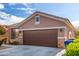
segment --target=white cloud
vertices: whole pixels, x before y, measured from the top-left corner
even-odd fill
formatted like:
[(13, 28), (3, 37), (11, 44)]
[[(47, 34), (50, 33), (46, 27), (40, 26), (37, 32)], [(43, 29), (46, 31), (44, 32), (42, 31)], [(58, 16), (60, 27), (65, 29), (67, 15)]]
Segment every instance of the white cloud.
[(25, 6), (25, 7), (29, 7), (28, 4), (25, 3), (21, 4)]
[(30, 7), (28, 4), (24, 3), (21, 5), (23, 5), (27, 8), (21, 8), (22, 10), (26, 10), (26, 13), (28, 13), (32, 14), (35, 9)]
[[(24, 12), (27, 13), (32, 14), (35, 9), (30, 7), (28, 4), (24, 3), (21, 4), (26, 7), (11, 7), (14, 9), (26, 11)], [(11, 3), (8, 5), (15, 6), (18, 4), (12, 3)]]
[(26, 10), (26, 8), (17, 8), (15, 9), (22, 10)]
[(9, 24), (18, 23), (24, 20), (25, 19), (21, 17), (17, 17), (13, 15), (12, 14), (9, 18)]
[(77, 27), (79, 26), (79, 20), (74, 20), (76, 21), (72, 21), (72, 24)]
[(22, 10), (26, 12), (27, 13), (32, 14), (34, 10), (35, 9), (29, 8), (15, 8), (18, 10)]
[(9, 5), (14, 6), (17, 4), (15, 3), (9, 3)]
[(2, 20), (0, 20), (0, 25), (4, 25), (6, 23)]
[(32, 11), (35, 9), (29, 8), (26, 9)]
[(25, 11), (30, 10), (31, 11), (35, 9), (33, 9), (28, 7), (29, 8), (16, 8), (19, 10), (27, 10)]
[(0, 17), (5, 19), (8, 18), (9, 14), (3, 13), (5, 12), (0, 12)]
[(3, 9), (4, 7), (4, 5), (2, 4), (0, 4), (0, 9)]
[[(24, 18), (15, 16), (15, 15), (8, 14), (4, 12), (1, 12), (0, 10), (0, 24), (7, 24), (8, 25), (20, 22), (23, 20), (24, 20)], [(24, 3), (22, 4), (26, 7), (21, 8), (17, 8), (17, 6), (15, 9), (26, 11), (24, 12), (30, 14), (33, 13), (34, 9), (29, 6), (28, 4)], [(4, 7), (4, 5), (2, 4), (0, 4), (0, 9), (3, 9)], [(10, 3), (9, 5), (13, 6), (17, 4), (14, 3)]]
[[(0, 23), (1, 24), (7, 24), (8, 25), (20, 22), (25, 19), (21, 17), (19, 17), (12, 15), (2, 12), (0, 12), (0, 18), (1, 16)], [(3, 19), (2, 20), (2, 18), (3, 18)]]
[(32, 14), (34, 10), (34, 9), (28, 7), (27, 9), (26, 7), (26, 13), (28, 13)]

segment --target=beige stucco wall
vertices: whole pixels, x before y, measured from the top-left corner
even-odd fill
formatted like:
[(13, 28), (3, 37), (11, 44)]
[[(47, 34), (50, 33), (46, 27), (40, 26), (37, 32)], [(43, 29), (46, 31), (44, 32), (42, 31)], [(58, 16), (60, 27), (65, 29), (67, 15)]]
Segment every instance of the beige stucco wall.
[(19, 33), (17, 38), (19, 43), (19, 44), (23, 44), (23, 31), (20, 32), (22, 33)]
[(65, 48), (64, 43), (64, 39), (58, 39), (58, 48)]

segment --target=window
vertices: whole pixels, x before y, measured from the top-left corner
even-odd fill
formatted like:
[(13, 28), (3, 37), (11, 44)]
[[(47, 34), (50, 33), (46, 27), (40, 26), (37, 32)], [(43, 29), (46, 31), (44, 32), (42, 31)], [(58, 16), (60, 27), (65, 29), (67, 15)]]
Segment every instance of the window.
[(35, 24), (39, 24), (40, 22), (40, 16), (35, 16)]
[(16, 38), (16, 34), (15, 29), (11, 29), (11, 39), (15, 39)]

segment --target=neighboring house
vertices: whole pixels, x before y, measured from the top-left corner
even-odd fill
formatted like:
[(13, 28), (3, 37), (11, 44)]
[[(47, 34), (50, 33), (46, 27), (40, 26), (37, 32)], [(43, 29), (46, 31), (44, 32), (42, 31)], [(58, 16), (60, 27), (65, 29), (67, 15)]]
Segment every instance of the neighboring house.
[[(37, 45), (44, 46), (57, 47), (64, 48), (64, 40), (73, 39), (75, 38), (75, 29), (68, 19), (57, 16), (52, 15), (37, 11), (23, 21), (12, 28), (12, 25), (11, 28), (12, 30), (10, 32), (11, 35), (10, 36), (10, 41), (15, 40), (17, 40), (20, 44), (27, 45)], [(16, 28), (17, 34), (16, 36), (13, 32), (13, 28), (15, 30)], [(12, 37), (15, 39), (11, 39)]]

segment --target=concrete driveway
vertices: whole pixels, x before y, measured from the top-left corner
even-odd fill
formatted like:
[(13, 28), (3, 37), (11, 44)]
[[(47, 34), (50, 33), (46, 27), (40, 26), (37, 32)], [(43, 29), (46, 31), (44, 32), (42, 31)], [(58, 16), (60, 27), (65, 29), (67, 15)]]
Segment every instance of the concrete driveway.
[(37, 46), (23, 45), (6, 45), (10, 47), (10, 48), (2, 50), (0, 50), (0, 56), (53, 56), (60, 55), (64, 53), (64, 49), (59, 48), (47, 47)]

